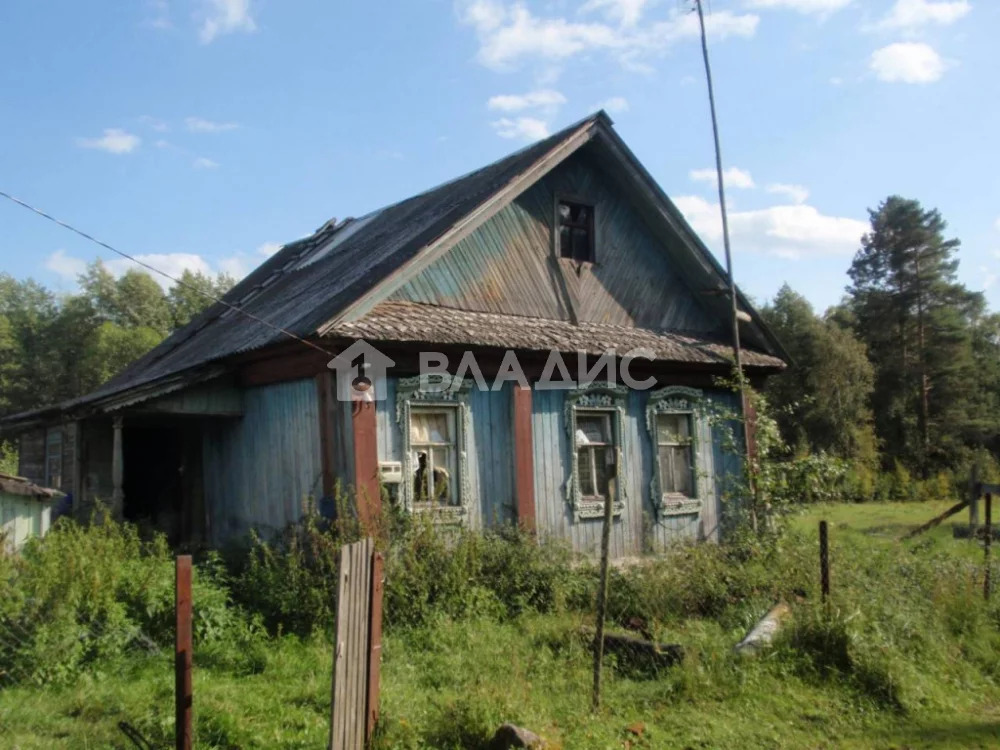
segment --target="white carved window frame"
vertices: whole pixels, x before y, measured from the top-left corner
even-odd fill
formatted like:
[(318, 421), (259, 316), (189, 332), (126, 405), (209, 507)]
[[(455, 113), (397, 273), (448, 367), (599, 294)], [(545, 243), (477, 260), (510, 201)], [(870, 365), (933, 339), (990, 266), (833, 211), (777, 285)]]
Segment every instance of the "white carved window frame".
[[(704, 480), (697, 471), (699, 451), (703, 448), (698, 441), (703, 429), (705, 416), (703, 394), (701, 390), (683, 386), (669, 386), (650, 393), (646, 409), (646, 422), (652, 448), (653, 466), (651, 484), (651, 496), (654, 508), (660, 517), (664, 517), (700, 514), (705, 493)], [(675, 414), (686, 415), (690, 421), (690, 447), (693, 496), (689, 497), (680, 493), (663, 493), (660, 486), (660, 463), (657, 433), (657, 420), (661, 414)]]
[(578, 413), (594, 412), (613, 413), (612, 426), (615, 462), (614, 479), (613, 516), (618, 517), (624, 510), (622, 482), (624, 478), (622, 463), (623, 458), (622, 441), (624, 434), (624, 418), (628, 389), (623, 386), (605, 383), (592, 383), (568, 392), (565, 404), (565, 418), (570, 450), (570, 474), (566, 486), (566, 499), (573, 511), (576, 521), (603, 518), (605, 509), (605, 501), (583, 497), (580, 490), (578, 456), (576, 441), (576, 423)]
[[(470, 383), (446, 374), (434, 374), (404, 378), (397, 381), (396, 417), (402, 436), (402, 481), (399, 493), (401, 504), (408, 512), (427, 514), (437, 522), (463, 524), (474, 501), (469, 467), (468, 456), (471, 434), (471, 412), (469, 404)], [(455, 410), (455, 436), (457, 456), (458, 477), (456, 483), (457, 501), (456, 505), (431, 507), (415, 505), (413, 493), (413, 477), (416, 470), (412, 456), (411, 435), (411, 412), (413, 407)]]

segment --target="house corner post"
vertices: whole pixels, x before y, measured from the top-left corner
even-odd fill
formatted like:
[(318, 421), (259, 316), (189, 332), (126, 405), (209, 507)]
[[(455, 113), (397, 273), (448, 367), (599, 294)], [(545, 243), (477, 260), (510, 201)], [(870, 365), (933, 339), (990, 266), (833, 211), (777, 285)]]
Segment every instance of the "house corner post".
[(123, 417), (115, 416), (112, 421), (113, 429), (112, 464), (111, 469), (112, 479), (111, 514), (112, 518), (119, 520), (123, 519), (124, 503), (123, 478), (124, 474), (123, 455)]
[(376, 434), (376, 401), (367, 399), (354, 401), (352, 405), (352, 416), (354, 459), (354, 472), (356, 491), (357, 513), (364, 533), (371, 534), (381, 512), (381, 490), (379, 481), (378, 452)]
[(536, 531), (536, 510), (534, 486), (533, 438), (532, 425), (532, 389), (515, 384), (513, 394), (514, 480), (517, 523), (522, 530), (532, 532)]

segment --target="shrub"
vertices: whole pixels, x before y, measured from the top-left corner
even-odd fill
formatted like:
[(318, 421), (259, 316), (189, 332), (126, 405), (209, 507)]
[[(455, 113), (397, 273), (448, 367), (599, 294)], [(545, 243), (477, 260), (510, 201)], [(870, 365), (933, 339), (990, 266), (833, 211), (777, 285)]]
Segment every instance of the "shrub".
[[(172, 644), (174, 635), (174, 565), (163, 535), (144, 542), (133, 525), (112, 522), (83, 526), (63, 517), (44, 538), (30, 540), (19, 557), (7, 558), (0, 566), (0, 666), (7, 681), (51, 682), (67, 679), (83, 669), (113, 661), (128, 652), (155, 652)], [(216, 558), (198, 566), (193, 580), (194, 636), (199, 645), (244, 644), (253, 641), (259, 629), (232, 606), (222, 568)]]

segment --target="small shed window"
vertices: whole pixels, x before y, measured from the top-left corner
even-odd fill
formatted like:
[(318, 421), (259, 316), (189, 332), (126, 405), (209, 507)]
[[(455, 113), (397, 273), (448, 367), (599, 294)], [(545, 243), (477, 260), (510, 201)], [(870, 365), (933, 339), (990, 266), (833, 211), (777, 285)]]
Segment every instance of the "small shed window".
[(658, 414), (656, 430), (658, 465), (662, 490), (665, 495), (675, 495), (689, 498), (693, 496), (693, 464), (690, 415), (681, 413)]
[(577, 414), (575, 436), (579, 482), (579, 492), (582, 500), (604, 502), (609, 492), (609, 483), (614, 473), (614, 433), (612, 426), (614, 411), (581, 411)]
[(63, 461), (62, 456), (62, 432), (60, 428), (50, 428), (47, 432), (46, 437), (45, 460), (45, 483), (46, 487), (59, 488), (62, 484)]
[(458, 501), (454, 479), (457, 475), (456, 408), (427, 408), (413, 407), (410, 412), (410, 464), (413, 469), (413, 502), (415, 507), (455, 506)]
[(565, 200), (559, 200), (557, 206), (558, 232), (558, 245), (560, 257), (571, 259), (578, 262), (593, 262), (595, 258), (594, 229), (594, 211), (593, 206), (578, 202)]

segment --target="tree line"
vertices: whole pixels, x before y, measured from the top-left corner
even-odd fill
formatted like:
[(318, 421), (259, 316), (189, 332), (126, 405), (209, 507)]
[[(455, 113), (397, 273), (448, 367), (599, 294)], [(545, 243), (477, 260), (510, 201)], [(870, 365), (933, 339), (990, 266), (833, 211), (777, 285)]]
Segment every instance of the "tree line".
[(936, 209), (924, 209), (918, 201), (891, 196), (869, 212), (870, 225), (848, 270), (850, 282), (840, 303), (818, 315), (804, 298), (786, 285), (760, 310), (794, 360), (786, 372), (770, 380), (764, 391), (790, 455), (826, 455), (848, 461), (860, 474), (882, 471), (926, 480), (945, 473), (961, 480), (975, 463), (984, 471), (995, 470), (1000, 449), (1000, 315), (989, 311), (982, 293), (971, 291), (957, 280), (959, 240), (946, 236), (947, 224)]
[(212, 302), (205, 294), (218, 297), (232, 287), (234, 280), (224, 273), (216, 276), (185, 270), (177, 283), (167, 292), (145, 271), (130, 270), (117, 278), (98, 260), (80, 276), (78, 293), (58, 295), (32, 280), (17, 280), (7, 274), (0, 274), (0, 415), (11, 414), (67, 400), (93, 390), (165, 338), (173, 330), (186, 323)]

